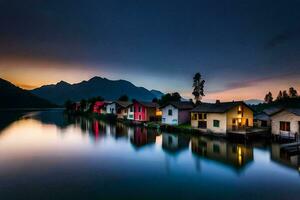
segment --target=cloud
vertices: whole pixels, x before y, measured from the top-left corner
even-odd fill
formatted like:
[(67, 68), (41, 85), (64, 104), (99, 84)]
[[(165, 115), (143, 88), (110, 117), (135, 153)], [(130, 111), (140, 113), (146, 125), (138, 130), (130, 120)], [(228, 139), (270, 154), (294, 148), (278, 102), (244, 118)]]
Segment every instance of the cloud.
[(225, 84), (223, 88), (219, 90), (208, 91), (209, 94), (224, 92), (229, 91), (227, 90), (241, 89), (250, 87), (255, 86), (259, 87), (259, 83), (260, 84), (264, 82), (276, 80), (282, 80), (289, 79), (297, 77), (300, 77), (300, 73), (294, 72), (288, 72), (290, 73), (285, 73), (271, 76), (267, 76), (255, 79), (249, 80), (242, 81), (244, 80), (242, 80), (230, 82), (226, 84)]
[(291, 40), (292, 40), (296, 39), (300, 37), (300, 28), (296, 28), (298, 29), (290, 30), (286, 31), (279, 34), (270, 39), (265, 45), (265, 48), (268, 49), (272, 49), (278, 47), (278, 46), (287, 42)]

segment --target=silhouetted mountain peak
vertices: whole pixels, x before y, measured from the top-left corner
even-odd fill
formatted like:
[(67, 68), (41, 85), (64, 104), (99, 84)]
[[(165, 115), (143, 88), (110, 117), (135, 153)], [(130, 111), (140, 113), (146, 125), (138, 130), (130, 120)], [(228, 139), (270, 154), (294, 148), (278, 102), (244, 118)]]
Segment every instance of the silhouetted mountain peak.
[[(117, 100), (121, 96), (125, 94), (130, 98), (139, 100), (150, 101), (162, 93), (158, 91), (155, 94), (143, 87), (138, 87), (126, 80), (110, 80), (106, 78), (95, 76), (87, 81), (83, 81), (79, 83), (73, 84), (66, 84), (66, 82), (61, 82), (55, 85), (43, 86), (39, 88), (32, 90), (33, 93), (41, 97), (61, 105), (67, 100), (78, 101), (84, 98), (91, 98), (97, 96), (101, 96), (107, 100)], [(59, 87), (62, 85), (68, 85), (68, 87)]]
[(58, 82), (56, 85), (59, 86), (70, 86), (72, 84), (68, 84), (70, 83), (63, 81)]
[(9, 82), (5, 80), (0, 78), (0, 88), (1, 92), (0, 93), (0, 97), (1, 101), (0, 108), (38, 108), (53, 107), (54, 105), (48, 101), (34, 95), (30, 92), (26, 90), (20, 88)]

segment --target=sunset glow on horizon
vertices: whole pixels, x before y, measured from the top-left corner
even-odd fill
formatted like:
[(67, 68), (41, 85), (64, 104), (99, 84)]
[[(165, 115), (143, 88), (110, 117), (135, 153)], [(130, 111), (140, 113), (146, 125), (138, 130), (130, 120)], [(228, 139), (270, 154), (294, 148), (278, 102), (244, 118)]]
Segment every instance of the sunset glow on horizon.
[[(113, 80), (123, 79), (131, 82), (135, 85), (164, 92), (180, 92), (184, 98), (192, 98), (192, 78), (195, 73), (200, 72), (205, 80), (205, 95), (204, 100), (211, 101), (218, 99), (225, 101), (255, 99), (263, 99), (265, 94), (271, 90), (275, 97), (279, 90), (287, 90), (290, 86), (300, 90), (299, 56), (300, 32), (298, 26), (300, 15), (295, 2), (284, 4), (272, 2), (272, 6), (267, 2), (253, 1), (246, 3), (233, 2), (229, 3), (213, 1), (185, 3), (175, 0), (171, 4), (166, 1), (159, 3), (155, 1), (151, 3), (141, 2), (137, 4), (130, 2), (125, 5), (118, 0), (93, 2), (76, 1), (71, 8), (66, 0), (60, 3), (48, 0), (41, 2), (32, 1), (26, 2), (10, 3), (6, 1), (0, 2), (0, 26), (5, 28), (0, 34), (0, 77), (9, 81), (24, 89), (33, 89), (43, 85), (54, 84), (62, 80), (73, 84), (98, 76)], [(267, 8), (267, 10), (257, 8)]]

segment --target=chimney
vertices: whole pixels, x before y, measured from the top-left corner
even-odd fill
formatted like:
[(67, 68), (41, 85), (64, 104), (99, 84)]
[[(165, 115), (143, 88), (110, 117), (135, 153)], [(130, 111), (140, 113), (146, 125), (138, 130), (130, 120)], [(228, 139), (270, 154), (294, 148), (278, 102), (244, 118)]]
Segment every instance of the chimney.
[(220, 100), (216, 100), (216, 104), (220, 104), (221, 103)]

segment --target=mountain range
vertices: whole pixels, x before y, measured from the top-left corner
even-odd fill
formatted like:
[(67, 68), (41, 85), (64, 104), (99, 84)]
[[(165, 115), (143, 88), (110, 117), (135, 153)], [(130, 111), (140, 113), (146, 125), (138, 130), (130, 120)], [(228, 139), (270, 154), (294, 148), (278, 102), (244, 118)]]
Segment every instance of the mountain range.
[(155, 90), (150, 91), (143, 87), (138, 87), (128, 81), (124, 80), (110, 80), (105, 78), (99, 77), (94, 77), (87, 81), (83, 81), (79, 83), (71, 84), (61, 80), (58, 84), (46, 85), (36, 89), (29, 91), (33, 94), (37, 96), (48, 100), (54, 103), (59, 105), (63, 105), (67, 100), (78, 101), (89, 98), (100, 96), (107, 100), (116, 100), (123, 95), (127, 95), (130, 99), (134, 99), (146, 101), (152, 101), (153, 98), (160, 98), (163, 94), (162, 92)]
[(20, 88), (5, 80), (0, 78), (0, 109), (15, 108), (48, 108), (55, 107), (57, 106), (52, 103), (51, 103), (47, 100), (41, 98), (31, 93), (30, 92)]

